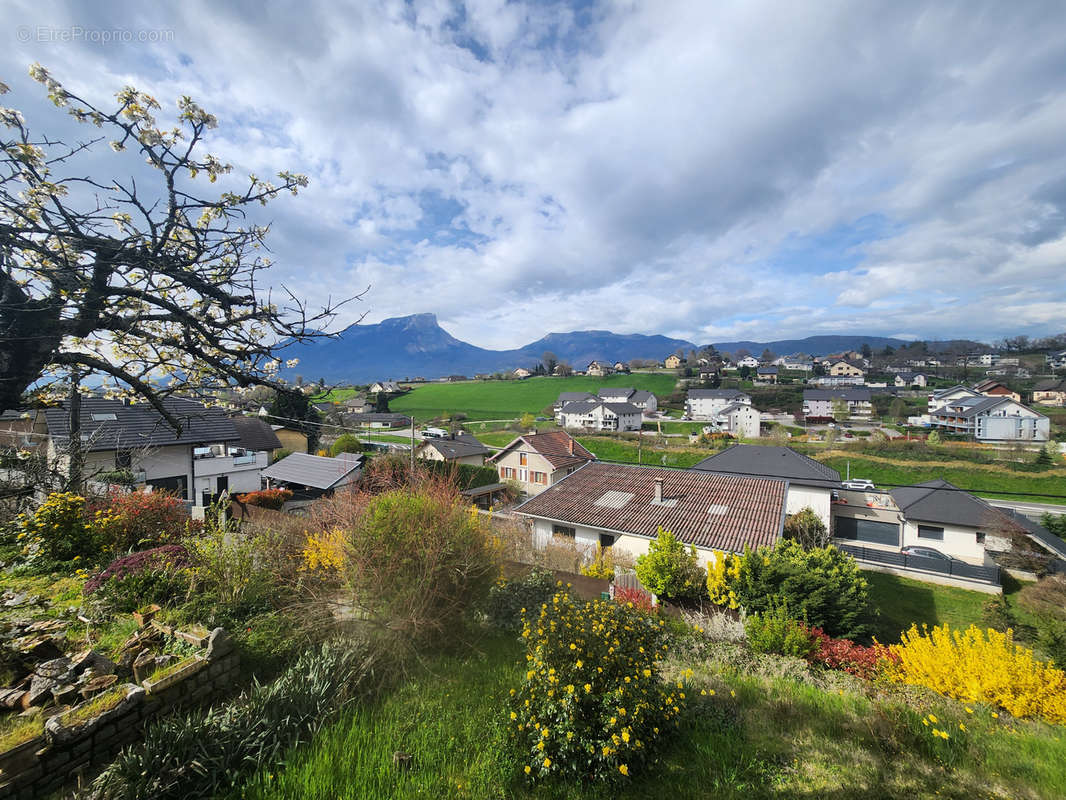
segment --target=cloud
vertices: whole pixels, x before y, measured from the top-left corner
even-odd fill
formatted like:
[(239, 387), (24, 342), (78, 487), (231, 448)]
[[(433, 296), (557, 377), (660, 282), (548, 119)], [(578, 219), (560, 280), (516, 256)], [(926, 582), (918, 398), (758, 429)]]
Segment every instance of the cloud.
[(312, 176), (307, 192), (268, 207), (277, 280), (317, 301), (373, 288), (353, 314), (370, 310), (369, 320), (433, 310), (453, 334), (485, 346), (518, 346), (550, 331), (603, 328), (624, 332), (660, 332), (697, 341), (743, 337), (765, 339), (848, 331), (882, 335), (905, 329), (925, 338), (1055, 332), (1063, 327), (1066, 188), (1060, 124), (1066, 113), (1064, 17), (1058, 4), (929, 6), (906, 3), (783, 5), (778, 3), (556, 4), (504, 2), (377, 2), (347, 6), (312, 0), (295, 16), (277, 4), (211, 4), (202, 0), (164, 8), (124, 3), (40, 7), (25, 1), (7, 9), (10, 32), (28, 26), (170, 30), (172, 41), (152, 44), (16, 43), (0, 52), (0, 74), (15, 90), (8, 103), (33, 111), (31, 123), (63, 125), (24, 76), (27, 63), (40, 60), (74, 88), (99, 101), (131, 82), (165, 100), (190, 93), (224, 122), (211, 148), (244, 173), (271, 174), (286, 167)]

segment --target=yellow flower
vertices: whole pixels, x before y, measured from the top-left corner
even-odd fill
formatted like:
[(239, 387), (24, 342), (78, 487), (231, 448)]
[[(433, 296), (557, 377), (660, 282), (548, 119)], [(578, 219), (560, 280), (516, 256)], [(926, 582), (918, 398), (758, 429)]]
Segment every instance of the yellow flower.
[(523, 768), (526, 775), (530, 774), (531, 770), (531, 766), (527, 765)]
[(548, 768), (550, 767), (552, 763), (550, 759), (551, 758), (545, 758), (543, 762), (543, 766), (544, 768)]
[(938, 721), (937, 717), (933, 714), (929, 714), (929, 721), (933, 723), (937, 723)]
[(517, 714), (513, 710), (510, 714), (510, 718), (512, 721), (517, 719)]
[(620, 773), (625, 776), (628, 776), (628, 768), (626, 764), (620, 764), (619, 769)]

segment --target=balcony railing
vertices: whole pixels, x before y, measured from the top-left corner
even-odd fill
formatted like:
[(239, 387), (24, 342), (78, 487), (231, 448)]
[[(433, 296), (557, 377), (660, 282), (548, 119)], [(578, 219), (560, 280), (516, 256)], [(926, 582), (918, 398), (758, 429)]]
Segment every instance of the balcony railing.
[(882, 550), (838, 543), (837, 548), (853, 556), (856, 560), (893, 566), (916, 571), (937, 573), (959, 578), (997, 585), (1001, 584), (1000, 570), (998, 566), (974, 565), (959, 561), (925, 557), (905, 554), (900, 552)]

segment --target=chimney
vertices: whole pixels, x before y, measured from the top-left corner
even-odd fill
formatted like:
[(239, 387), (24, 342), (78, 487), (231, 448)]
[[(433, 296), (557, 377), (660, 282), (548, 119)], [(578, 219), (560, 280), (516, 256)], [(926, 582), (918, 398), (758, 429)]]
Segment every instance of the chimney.
[(655, 479), (655, 487), (654, 504), (662, 504), (663, 498), (663, 479), (660, 477)]
[(568, 437), (568, 450), (570, 455), (574, 455), (574, 441), (572, 437)]

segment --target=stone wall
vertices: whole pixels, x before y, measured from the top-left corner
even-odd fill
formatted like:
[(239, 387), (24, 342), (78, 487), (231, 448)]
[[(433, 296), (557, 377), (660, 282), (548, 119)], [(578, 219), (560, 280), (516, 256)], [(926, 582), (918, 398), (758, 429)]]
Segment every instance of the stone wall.
[(30, 800), (48, 795), (107, 764), (123, 746), (140, 740), (146, 723), (181, 708), (191, 708), (231, 692), (238, 680), (239, 658), (229, 637), (223, 629), (217, 628), (203, 643), (203, 652), (180, 662), (180, 667), (154, 680), (150, 678), (139, 684), (125, 684), (126, 694), (114, 707), (83, 721), (79, 712), (95, 698), (47, 720), (44, 735), (0, 755), (0, 799)]

